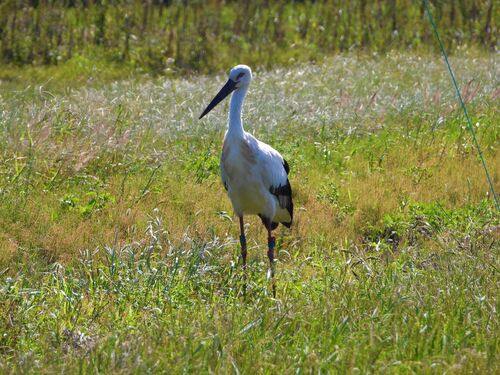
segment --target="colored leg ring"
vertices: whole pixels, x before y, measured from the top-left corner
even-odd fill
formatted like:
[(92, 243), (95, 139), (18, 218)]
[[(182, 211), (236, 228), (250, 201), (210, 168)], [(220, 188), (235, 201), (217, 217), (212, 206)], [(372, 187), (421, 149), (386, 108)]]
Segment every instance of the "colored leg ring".
[(269, 250), (273, 250), (275, 247), (275, 239), (276, 238), (272, 237), (268, 239), (268, 246)]
[(245, 235), (240, 235), (239, 240), (240, 238), (240, 244), (242, 248), (245, 248), (246, 246), (246, 239)]

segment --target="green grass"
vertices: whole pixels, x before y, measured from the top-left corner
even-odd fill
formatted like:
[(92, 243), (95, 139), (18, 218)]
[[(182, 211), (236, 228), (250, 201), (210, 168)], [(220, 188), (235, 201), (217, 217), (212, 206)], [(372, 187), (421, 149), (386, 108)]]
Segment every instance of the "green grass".
[[(433, 51), (437, 47), (421, 2), (408, 0), (358, 1), (310, 1), (256, 0), (244, 3), (218, 0), (206, 1), (161, 1), (117, 0), (104, 2), (95, 0), (77, 1), (44, 1), (5, 0), (0, 5), (0, 79), (16, 79), (11, 73), (4, 76), (3, 70), (12, 71), (12, 66), (38, 67), (43, 66), (68, 66), (67, 72), (72, 73), (71, 67), (83, 60), (95, 61), (113, 71), (117, 64), (142, 73), (147, 72), (157, 75), (169, 75), (190, 72), (216, 72), (238, 63), (237, 58), (252, 66), (271, 67), (293, 64), (298, 61), (321, 61), (324, 57), (338, 52), (359, 51), (381, 54), (394, 50)], [(433, 1), (431, 6), (447, 49), (451, 51), (466, 50), (471, 47), (485, 51), (495, 51), (499, 42), (495, 21), (497, 17), (491, 0), (454, 0), (449, 2)]]
[[(227, 101), (201, 122), (198, 115), (225, 80), (225, 76), (178, 78), (135, 78), (85, 85), (79, 89), (48, 91), (44, 84), (26, 88), (13, 83), (0, 92), (0, 373), (42, 372), (127, 373), (186, 372), (201, 373), (356, 373), (493, 374), (498, 372), (498, 307), (500, 222), (482, 169), (440, 58), (393, 53), (385, 57), (342, 55), (318, 63), (256, 72), (244, 109), (245, 128), (278, 149), (290, 163), (296, 212), (293, 230), (278, 229), (277, 299), (272, 299), (267, 279), (266, 234), (258, 218), (248, 218), (249, 264), (246, 296), (241, 295), (245, 279), (239, 263), (238, 227), (218, 175), (218, 156), (225, 127)], [(452, 57), (496, 190), (500, 190), (498, 63), (495, 55)]]

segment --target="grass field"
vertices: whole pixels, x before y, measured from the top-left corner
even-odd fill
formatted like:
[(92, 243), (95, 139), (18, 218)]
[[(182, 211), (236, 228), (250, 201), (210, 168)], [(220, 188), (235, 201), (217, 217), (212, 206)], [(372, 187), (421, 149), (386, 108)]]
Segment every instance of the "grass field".
[[(59, 73), (66, 64), (72, 67), (65, 72), (74, 80), (79, 78), (80, 66), (90, 62), (99, 69), (104, 65), (109, 75), (115, 71), (138, 70), (159, 75), (175, 75), (188, 72), (219, 72), (234, 64), (235, 55), (249, 65), (270, 67), (288, 65), (296, 61), (321, 61), (324, 56), (338, 52), (357, 51), (383, 54), (390, 50), (437, 51), (437, 46), (425, 15), (423, 2), (410, 0), (345, 1), (333, 0), (312, 1), (256, 0), (243, 2), (222, 0), (115, 0), (111, 1), (93, 0), (5, 0), (0, 3), (0, 64), (2, 68), (42, 66), (56, 66)], [(496, 51), (498, 47), (498, 12), (491, 0), (429, 1), (448, 51), (466, 50), (472, 47), (487, 51)], [(0, 79), (16, 79), (10, 69), (0, 69)]]
[[(295, 373), (498, 374), (500, 222), (482, 168), (440, 57), (394, 52), (385, 57), (348, 54), (326, 59), (320, 64), (303, 64), (267, 71), (256, 71), (244, 112), (245, 128), (280, 151), (289, 162), (296, 209), (294, 227), (277, 231), (277, 299), (272, 299), (267, 279), (266, 234), (258, 218), (248, 219), (249, 265), (247, 295), (242, 296), (243, 274), (239, 264), (238, 226), (219, 178), (218, 157), (226, 121), (227, 102), (200, 122), (197, 117), (224, 81), (225, 75), (170, 79), (143, 77), (107, 82), (89, 81), (83, 86), (65, 88), (61, 82), (23, 86), (0, 82), (0, 369), (2, 373), (42, 372), (171, 373)], [(475, 53), (454, 56), (452, 60), (496, 188), (500, 192), (499, 65), (497, 55)]]

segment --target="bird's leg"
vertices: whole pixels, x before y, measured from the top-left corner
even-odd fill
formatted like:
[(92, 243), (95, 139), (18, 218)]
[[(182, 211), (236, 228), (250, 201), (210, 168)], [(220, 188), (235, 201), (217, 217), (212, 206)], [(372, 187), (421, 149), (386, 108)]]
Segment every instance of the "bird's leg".
[(247, 249), (246, 239), (244, 229), (244, 225), (243, 216), (239, 216), (240, 226), (240, 237), (241, 253), (243, 268), (246, 269), (246, 265)]
[(241, 254), (244, 273), (243, 280), (244, 278), (243, 285), (243, 295), (246, 296), (247, 282), (246, 260), (247, 254), (247, 247), (245, 234), (244, 229), (244, 225), (243, 216), (239, 216), (240, 226), (240, 236)]
[(270, 226), (269, 224), (268, 231), (268, 256), (270, 264), (269, 275), (271, 279), (273, 294), (274, 299), (276, 296), (276, 289), (274, 277), (275, 269), (274, 271), (275, 264), (274, 255), (275, 241), (275, 237), (272, 236), (272, 231)]

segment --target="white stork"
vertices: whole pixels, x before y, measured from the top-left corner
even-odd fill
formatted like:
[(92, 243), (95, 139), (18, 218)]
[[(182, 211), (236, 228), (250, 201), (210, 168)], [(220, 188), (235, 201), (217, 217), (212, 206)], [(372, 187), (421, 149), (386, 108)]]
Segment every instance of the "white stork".
[[(247, 246), (244, 230), (244, 215), (256, 214), (260, 217), (268, 232), (268, 256), (270, 264), (269, 274), (272, 279), (274, 275), (274, 255), (275, 239), (272, 235), (272, 231), (281, 223), (289, 228), (292, 224), (293, 212), (292, 191), (288, 178), (289, 168), (288, 164), (278, 152), (270, 146), (258, 140), (250, 134), (244, 131), (241, 116), (243, 102), (252, 78), (252, 71), (247, 65), (237, 65), (230, 72), (228, 80), (199, 117), (200, 120), (227, 96), (232, 92), (228, 122), (228, 128), (225, 134), (220, 162), (220, 168), (222, 181), (231, 201), (235, 213), (239, 218), (241, 235), (240, 239), (243, 267), (246, 267)], [(275, 294), (275, 287), (273, 281), (273, 294)]]

